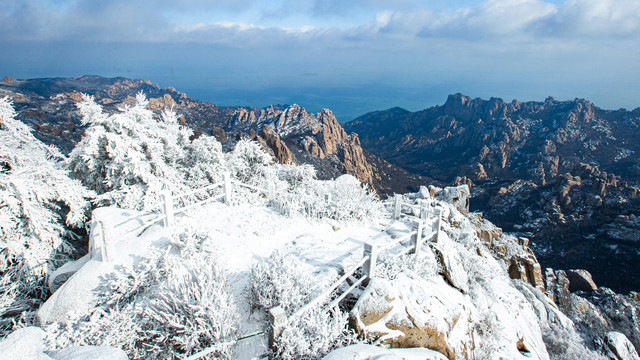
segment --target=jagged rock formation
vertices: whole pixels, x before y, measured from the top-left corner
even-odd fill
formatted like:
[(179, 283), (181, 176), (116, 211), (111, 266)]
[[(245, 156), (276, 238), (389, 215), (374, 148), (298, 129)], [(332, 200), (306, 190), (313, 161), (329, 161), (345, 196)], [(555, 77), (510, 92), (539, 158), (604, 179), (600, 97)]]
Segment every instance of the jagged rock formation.
[(473, 180), (515, 178), (531, 180), (543, 184), (559, 174), (567, 172), (586, 159), (597, 163), (608, 171), (614, 170), (624, 176), (639, 177), (638, 165), (640, 144), (638, 138), (640, 127), (640, 108), (630, 112), (625, 110), (607, 111), (598, 108), (586, 100), (560, 101), (549, 98), (542, 102), (520, 102), (515, 100), (509, 104), (495, 97), (489, 100), (473, 99), (460, 94), (449, 95), (445, 104), (414, 113), (398, 108), (370, 113), (344, 125), (346, 129), (358, 133), (365, 148), (377, 155), (414, 172), (450, 182), (457, 176), (466, 176)]
[(596, 282), (619, 291), (627, 291), (640, 288), (640, 281), (636, 276), (636, 265), (640, 258), (636, 250), (640, 232), (636, 215), (640, 210), (639, 186), (620, 180), (616, 174), (603, 172), (597, 167), (580, 163), (568, 173), (559, 176), (543, 185), (521, 180), (502, 186), (498, 185), (484, 190), (493, 194), (485, 194), (486, 210), (483, 214), (490, 219), (505, 219), (498, 223), (508, 231), (515, 231), (533, 239), (533, 247), (544, 266), (559, 268), (583, 268), (589, 270)]
[(75, 104), (81, 100), (81, 93), (92, 94), (107, 112), (114, 112), (120, 107), (134, 102), (135, 94), (141, 91), (148, 97), (150, 109), (156, 111), (173, 108), (179, 115), (182, 123), (193, 128), (196, 136), (202, 133), (212, 134), (228, 148), (233, 146), (236, 140), (244, 136), (250, 137), (264, 144), (265, 150), (269, 151), (279, 163), (313, 163), (317, 168), (319, 178), (332, 178), (344, 173), (352, 174), (365, 183), (373, 184), (373, 172), (362, 150), (357, 135), (348, 135), (330, 111), (325, 109), (315, 115), (296, 105), (287, 108), (271, 107), (260, 109), (249, 107), (224, 107), (193, 99), (171, 87), (163, 89), (147, 80), (132, 80), (124, 78), (104, 78), (97, 76), (81, 76), (72, 78), (18, 80), (7, 77), (0, 83), (0, 96), (8, 96), (13, 100), (19, 119), (33, 127), (35, 136), (47, 144), (55, 144), (65, 153), (71, 150), (84, 131)]
[(331, 111), (323, 108), (318, 114), (311, 114), (296, 104), (282, 109), (271, 106), (261, 110), (240, 109), (224, 127), (226, 131), (238, 134), (257, 134), (256, 139), (260, 141), (264, 141), (279, 160), (289, 162), (305, 163), (311, 158), (317, 159), (314, 164), (319, 172), (323, 177), (335, 176), (335, 173), (347, 173), (356, 177), (361, 181), (369, 184), (373, 183), (373, 173), (364, 155), (357, 134), (347, 135)]

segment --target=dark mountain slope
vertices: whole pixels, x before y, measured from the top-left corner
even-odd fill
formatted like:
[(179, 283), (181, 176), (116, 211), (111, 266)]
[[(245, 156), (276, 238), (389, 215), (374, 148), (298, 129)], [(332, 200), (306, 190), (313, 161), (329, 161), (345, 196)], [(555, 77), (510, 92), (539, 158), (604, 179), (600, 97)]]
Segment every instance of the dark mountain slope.
[(638, 195), (640, 179), (640, 109), (610, 111), (601, 109), (586, 100), (559, 101), (549, 98), (542, 102), (505, 102), (494, 97), (488, 100), (474, 99), (457, 94), (450, 95), (445, 104), (413, 113), (399, 108), (369, 113), (344, 125), (346, 130), (358, 133), (364, 149), (410, 172), (445, 182), (467, 183), (472, 185), (471, 209), (484, 212), (485, 217), (505, 229), (530, 238), (537, 255), (543, 265), (559, 268), (586, 268), (600, 284), (621, 291), (640, 290), (638, 263), (640, 259), (640, 199)]

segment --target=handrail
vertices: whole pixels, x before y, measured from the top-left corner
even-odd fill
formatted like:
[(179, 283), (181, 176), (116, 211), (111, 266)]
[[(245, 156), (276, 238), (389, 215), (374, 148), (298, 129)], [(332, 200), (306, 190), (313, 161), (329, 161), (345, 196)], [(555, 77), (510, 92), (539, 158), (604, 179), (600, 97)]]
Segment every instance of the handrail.
[(328, 308), (333, 308), (339, 304), (341, 300), (345, 298), (349, 293), (362, 283), (369, 277), (365, 275), (355, 282), (337, 298), (332, 301), (328, 306)]
[(314, 306), (323, 299), (328, 296), (350, 276), (359, 268), (365, 264), (368, 259), (367, 257), (363, 257), (362, 259), (355, 264), (341, 277), (337, 280), (328, 288), (315, 298), (307, 304), (295, 312), (290, 318), (296, 318), (300, 316), (305, 312)]
[(194, 189), (185, 193), (173, 197), (174, 200), (180, 199), (194, 194), (199, 192), (204, 191), (223, 185), (223, 182), (219, 182), (217, 183), (211, 184), (201, 188)]
[(378, 248), (380, 252), (385, 251), (395, 246), (399, 243), (403, 241), (411, 238), (416, 232), (417, 231), (413, 231), (411, 232), (393, 240), (392, 242), (385, 244), (385, 245)]
[(219, 194), (219, 195), (194, 203), (175, 210), (174, 214), (182, 213), (190, 209), (204, 204), (210, 202), (217, 200), (218, 200), (224, 197), (224, 194)]
[(269, 191), (258, 187), (243, 183), (239, 181), (235, 180), (231, 180), (231, 182), (236, 184), (259, 192), (268, 193)]
[[(427, 213), (419, 217), (400, 213), (398, 214), (396, 205), (403, 203), (396, 200), (393, 203), (395, 208), (394, 213), (403, 217), (410, 221), (418, 222), (418, 229), (405, 234), (378, 248), (374, 242), (369, 245), (365, 244), (365, 255), (358, 262), (353, 265), (337, 280), (330, 286), (308, 303), (288, 317), (284, 313), (282, 309), (278, 307), (271, 309), (270, 313), (273, 319), (272, 328), (272, 336), (269, 341), (274, 340), (276, 335), (280, 333), (282, 328), (293, 319), (297, 318), (326, 298), (360, 268), (365, 267), (363, 276), (351, 285), (340, 295), (329, 303), (328, 307), (332, 308), (336, 306), (350, 293), (357, 287), (374, 275), (376, 257), (379, 252), (387, 251), (402, 242), (406, 240), (414, 238), (411, 245), (405, 247), (400, 251), (390, 255), (394, 257), (398, 257), (411, 252), (418, 252), (421, 243), (426, 239), (437, 238), (440, 230), (434, 231), (430, 231), (426, 230), (425, 223), (430, 223), (431, 227), (436, 224), (440, 223), (440, 213), (438, 209), (433, 215), (438, 214), (438, 216), (429, 216), (427, 219)], [(372, 239), (379, 239), (382, 233), (373, 237)], [(369, 261), (373, 262), (373, 266), (365, 265)], [(406, 204), (412, 207), (416, 204)], [(278, 316), (273, 316), (278, 312)]]

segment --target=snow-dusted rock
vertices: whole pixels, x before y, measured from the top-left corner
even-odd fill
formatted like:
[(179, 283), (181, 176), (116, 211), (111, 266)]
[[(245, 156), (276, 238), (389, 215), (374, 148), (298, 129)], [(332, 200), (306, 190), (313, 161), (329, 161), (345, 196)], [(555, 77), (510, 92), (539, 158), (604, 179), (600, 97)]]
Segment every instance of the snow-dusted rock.
[(580, 291), (593, 291), (598, 289), (598, 287), (593, 280), (590, 272), (586, 270), (582, 269), (566, 270), (566, 274), (569, 280), (569, 289), (571, 292)]
[(608, 332), (605, 338), (605, 343), (609, 352), (609, 358), (617, 360), (640, 360), (640, 357), (636, 351), (633, 345), (623, 333), (612, 331)]
[(464, 213), (468, 212), (469, 208), (470, 190), (468, 185), (464, 184), (459, 186), (453, 187), (446, 187), (440, 191), (435, 191), (435, 197), (439, 200), (454, 205), (457, 210)]
[[(66, 320), (72, 315), (81, 316), (90, 313), (97, 303), (98, 288), (103, 284), (103, 277), (113, 272), (116, 267), (132, 267), (155, 248), (159, 246), (166, 246), (168, 240), (166, 230), (156, 225), (148, 229), (144, 235), (137, 237), (135, 230), (145, 224), (145, 220), (149, 220), (150, 215), (138, 211), (121, 209), (114, 207), (105, 207), (96, 209), (92, 213), (92, 222), (101, 222), (108, 228), (98, 234), (92, 234), (92, 253), (75, 262), (62, 266), (60, 271), (76, 272), (69, 279), (56, 290), (53, 294), (38, 310), (36, 315), (39, 326), (43, 326), (54, 322)], [(106, 234), (107, 241), (96, 240)], [(103, 259), (102, 254), (108, 254), (108, 262)], [(108, 248), (103, 252), (102, 246)]]
[(467, 297), (449, 285), (440, 276), (429, 279), (412, 279), (402, 273), (393, 281), (376, 278), (372, 279), (350, 314), (350, 322), (359, 333), (394, 347), (426, 347), (444, 354), (450, 359), (469, 358), (472, 345), (472, 340), (469, 333), (469, 322), (473, 307)]
[(431, 243), (432, 247), (442, 267), (443, 276), (457, 289), (465, 293), (469, 292), (468, 277), (466, 272), (462, 265), (462, 261), (459, 255), (454, 248), (448, 246), (442, 241), (439, 243)]
[(54, 360), (83, 360), (87, 359), (98, 360), (127, 360), (128, 358), (126, 354), (123, 350), (112, 347), (100, 346), (73, 346), (65, 349), (49, 353), (50, 357)]
[(44, 347), (43, 342), (44, 332), (40, 328), (34, 327), (24, 327), (13, 332), (0, 342), (0, 359), (25, 360), (46, 360), (51, 358), (44, 353)]
[(389, 349), (363, 344), (357, 344), (335, 350), (324, 357), (323, 360), (447, 360), (445, 356), (438, 352), (424, 348)]
[(88, 260), (82, 268), (66, 281), (39, 309), (36, 316), (39, 325), (42, 326), (59, 321), (67, 320), (72, 313), (79, 315), (88, 313), (95, 307), (97, 294), (96, 290), (102, 282), (101, 277), (115, 270), (112, 264), (95, 260)]

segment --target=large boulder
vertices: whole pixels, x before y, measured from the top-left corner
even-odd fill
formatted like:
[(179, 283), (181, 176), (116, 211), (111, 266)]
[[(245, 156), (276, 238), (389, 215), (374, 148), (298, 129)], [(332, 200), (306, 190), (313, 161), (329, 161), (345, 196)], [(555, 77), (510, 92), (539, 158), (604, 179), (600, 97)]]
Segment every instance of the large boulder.
[(518, 254), (511, 257), (508, 270), (509, 276), (513, 279), (519, 279), (530, 284), (543, 292), (545, 292), (541, 267), (534, 255), (527, 254), (523, 255)]
[(469, 358), (473, 342), (469, 333), (470, 319), (473, 306), (467, 297), (449, 285), (440, 277), (424, 280), (412, 279), (401, 273), (393, 282), (385, 279), (376, 278), (372, 279), (350, 314), (350, 322), (359, 334), (374, 339), (393, 348), (424, 347), (437, 351), (445, 355), (448, 359)]
[[(408, 273), (401, 273), (393, 281), (377, 278), (372, 279), (350, 314), (350, 324), (361, 336), (393, 348), (424, 347), (437, 351), (451, 360), (482, 358), (488, 352), (496, 358), (549, 360), (542, 337), (538, 317), (533, 307), (518, 290), (511, 285), (505, 276), (497, 276), (487, 282), (486, 293), (464, 294), (440, 277), (418, 278)], [(550, 317), (546, 312), (544, 317)]]
[(469, 213), (469, 208), (470, 190), (468, 185), (464, 184), (465, 185), (454, 186), (456, 187), (445, 187), (444, 189), (436, 188), (434, 187), (432, 192), (435, 198), (446, 203), (452, 204), (456, 209), (462, 213)]
[(608, 332), (605, 338), (605, 345), (608, 351), (608, 354), (611, 359), (618, 360), (640, 360), (640, 357), (635, 349), (633, 345), (627, 338), (623, 333), (612, 331)]
[(100, 360), (129, 360), (126, 354), (123, 350), (112, 347), (102, 346), (75, 346), (49, 353), (49, 354), (53, 360), (83, 360), (87, 359)]
[(43, 343), (44, 331), (36, 327), (26, 327), (17, 330), (11, 333), (0, 342), (0, 359), (25, 360), (51, 360), (51, 357), (47, 356), (44, 352), (45, 349)]
[(468, 276), (462, 265), (462, 261), (457, 251), (453, 248), (445, 244), (444, 240), (440, 243), (431, 243), (431, 245), (442, 269), (442, 274), (449, 283), (457, 289), (464, 293), (469, 292), (468, 280)]
[(598, 287), (593, 280), (591, 274), (587, 270), (580, 269), (576, 270), (569, 270), (565, 272), (569, 280), (569, 292), (584, 291), (589, 292), (594, 291), (598, 289)]
[(104, 282), (103, 277), (114, 271), (114, 265), (109, 263), (94, 260), (90, 260), (85, 263), (83, 267), (66, 281), (38, 310), (36, 315), (39, 326), (44, 326), (55, 322), (67, 320), (72, 314), (81, 315), (87, 314), (96, 307), (97, 301), (98, 291)]

